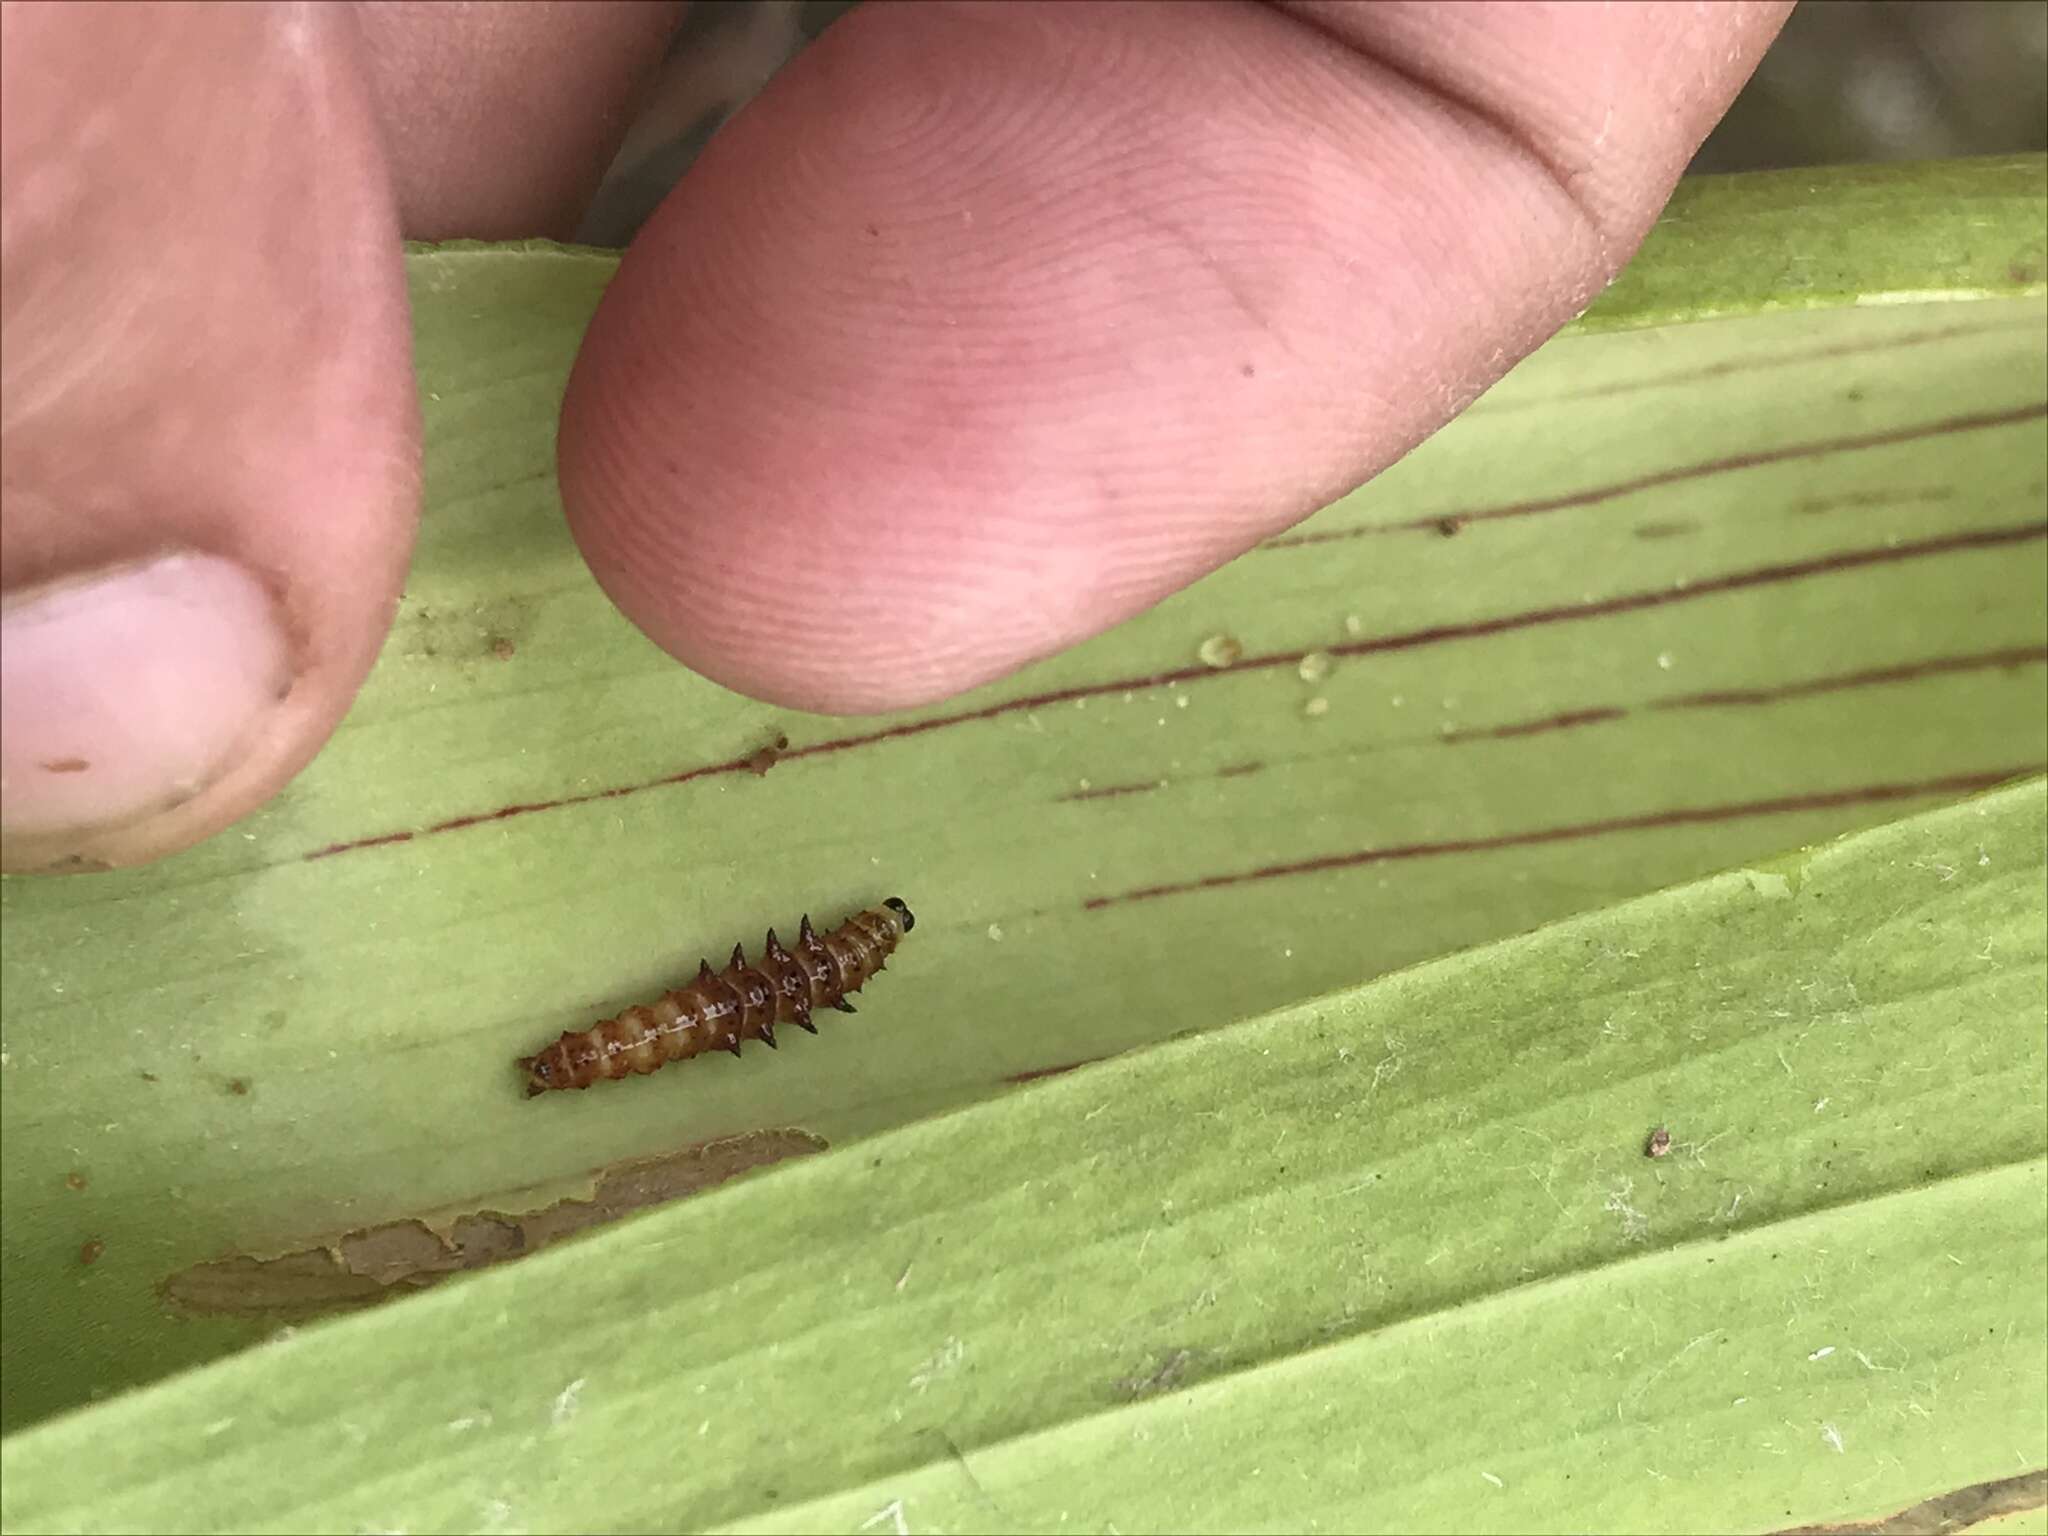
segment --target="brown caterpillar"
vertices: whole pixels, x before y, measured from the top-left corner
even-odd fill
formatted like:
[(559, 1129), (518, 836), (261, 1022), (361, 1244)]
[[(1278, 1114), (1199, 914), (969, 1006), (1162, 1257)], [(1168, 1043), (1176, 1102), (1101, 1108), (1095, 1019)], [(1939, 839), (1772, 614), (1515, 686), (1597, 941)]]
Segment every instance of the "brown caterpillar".
[(916, 921), (904, 901), (891, 896), (877, 908), (858, 913), (821, 937), (804, 916), (795, 952), (785, 949), (770, 929), (760, 964), (750, 964), (737, 944), (726, 970), (715, 974), (704, 961), (695, 981), (647, 1005), (633, 1007), (584, 1031), (566, 1032), (545, 1051), (519, 1060), (529, 1098), (550, 1090), (583, 1089), (598, 1081), (655, 1071), (665, 1064), (719, 1048), (739, 1055), (743, 1039), (756, 1038), (775, 1048), (774, 1025), (791, 1023), (813, 1034), (812, 1009), (829, 1006), (850, 1014), (856, 1011), (846, 999), (885, 967), (885, 959)]

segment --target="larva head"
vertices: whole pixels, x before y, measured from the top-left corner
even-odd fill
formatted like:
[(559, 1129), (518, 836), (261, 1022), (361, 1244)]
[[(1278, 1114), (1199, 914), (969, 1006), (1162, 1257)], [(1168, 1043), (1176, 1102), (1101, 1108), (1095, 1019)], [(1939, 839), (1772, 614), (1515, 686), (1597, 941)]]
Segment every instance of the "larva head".
[(519, 1059), (518, 1065), (527, 1078), (525, 1093), (530, 1098), (546, 1092), (554, 1086), (555, 1063), (552, 1058), (554, 1053), (550, 1051), (537, 1056)]
[(904, 901), (897, 897), (891, 897), (882, 902), (884, 906), (896, 914), (905, 933), (911, 931), (915, 924), (915, 917)]

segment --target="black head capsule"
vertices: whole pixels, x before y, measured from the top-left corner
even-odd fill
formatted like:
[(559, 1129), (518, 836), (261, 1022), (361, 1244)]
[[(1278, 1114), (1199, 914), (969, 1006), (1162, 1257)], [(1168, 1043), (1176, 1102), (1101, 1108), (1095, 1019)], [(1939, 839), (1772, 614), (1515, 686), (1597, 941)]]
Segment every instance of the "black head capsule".
[(896, 913), (901, 921), (903, 930), (907, 933), (915, 927), (915, 917), (904, 901), (897, 897), (891, 897), (884, 900), (883, 905)]

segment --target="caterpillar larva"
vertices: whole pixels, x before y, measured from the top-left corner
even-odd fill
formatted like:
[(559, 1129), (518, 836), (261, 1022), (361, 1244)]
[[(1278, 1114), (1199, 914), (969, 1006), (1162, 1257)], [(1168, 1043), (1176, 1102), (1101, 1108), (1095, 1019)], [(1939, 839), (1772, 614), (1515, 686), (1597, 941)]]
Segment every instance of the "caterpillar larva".
[(775, 1048), (774, 1026), (789, 1023), (816, 1034), (811, 1011), (827, 1006), (849, 1013), (856, 1011), (846, 998), (882, 969), (889, 953), (914, 926), (915, 918), (903, 900), (891, 897), (878, 908), (859, 912), (825, 935), (818, 935), (805, 915), (795, 950), (785, 949), (770, 929), (760, 961), (749, 962), (737, 944), (725, 970), (714, 974), (705, 961), (693, 983), (582, 1031), (566, 1032), (548, 1049), (519, 1061), (529, 1098), (550, 1090), (583, 1089), (599, 1081), (655, 1071), (663, 1065), (719, 1048), (739, 1055), (742, 1041), (751, 1037)]

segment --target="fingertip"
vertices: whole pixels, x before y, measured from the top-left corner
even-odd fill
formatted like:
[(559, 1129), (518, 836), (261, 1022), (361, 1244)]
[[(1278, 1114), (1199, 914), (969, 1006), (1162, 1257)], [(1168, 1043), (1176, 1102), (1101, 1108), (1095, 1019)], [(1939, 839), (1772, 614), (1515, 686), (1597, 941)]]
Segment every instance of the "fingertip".
[(569, 522), (598, 581), (653, 642), (717, 682), (775, 703), (839, 714), (908, 708), (993, 680), (1128, 619), (1352, 488), (1415, 446), (1585, 305), (1647, 229), (1685, 153), (1746, 75), (1776, 22), (1771, 8), (1732, 13), (1671, 43), (1658, 8), (1335, 6), (879, 7), (847, 15), (725, 127), (627, 252), (588, 333), (565, 398), (557, 459)]
[[(1017, 154), (1042, 81), (1001, 90), (1012, 59), (989, 59), (968, 27), (939, 10), (845, 19), (728, 127), (629, 249), (586, 336), (564, 400), (557, 461), (568, 520), (595, 575), (620, 608), (661, 647), (719, 683), (779, 704), (837, 714), (873, 713), (928, 703), (1000, 677), (1115, 622), (1249, 544), (1271, 514), (1224, 493), (1184, 505), (1180, 486), (1219, 446), (1207, 423), (1187, 421), (1162, 378), (1242, 380), (1241, 340), (1163, 311), (1119, 269), (1144, 261), (1143, 238), (1124, 226), (1099, 231), (1105, 274), (1092, 297), (1066, 287), (1092, 283), (1066, 216), (1037, 232), (973, 160), (974, 118)], [(1051, 203), (1089, 151), (1071, 136), (1038, 149)], [(1131, 355), (1163, 331), (1178, 333), (1174, 360)], [(1017, 282), (1050, 255), (1064, 270), (1051, 281)], [(967, 44), (975, 78), (948, 83)], [(1210, 316), (1233, 303), (1211, 291), (1198, 304)], [(965, 163), (930, 152), (933, 145), (963, 148)]]

